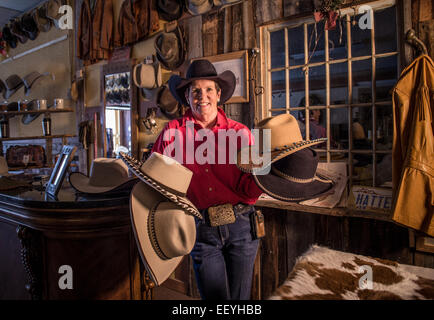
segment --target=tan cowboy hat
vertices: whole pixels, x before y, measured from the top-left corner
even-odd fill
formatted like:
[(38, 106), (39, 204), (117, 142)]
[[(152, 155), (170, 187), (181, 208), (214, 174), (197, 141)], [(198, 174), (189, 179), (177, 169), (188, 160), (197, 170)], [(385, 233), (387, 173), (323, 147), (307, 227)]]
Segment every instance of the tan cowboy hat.
[(162, 86), (162, 77), (161, 66), (159, 62), (151, 64), (140, 63), (134, 66), (133, 73), (133, 80), (136, 86), (140, 88), (153, 89)]
[[(322, 143), (328, 139), (326, 138), (321, 138), (313, 140), (303, 140), (297, 119), (290, 114), (282, 114), (264, 119), (257, 124), (256, 129), (259, 129), (259, 140), (255, 146), (259, 148), (258, 154), (263, 156), (264, 154), (269, 153), (270, 157), (269, 162), (256, 164), (253, 160), (252, 153), (254, 146), (245, 147), (239, 150), (237, 156), (237, 165), (239, 169), (245, 172), (252, 172), (262, 170), (280, 159), (285, 157), (302, 149), (307, 148)], [(270, 133), (271, 139), (269, 149), (265, 149), (263, 143), (264, 132)], [(247, 159), (247, 163), (242, 162)]]
[(92, 163), (89, 177), (79, 172), (74, 172), (69, 175), (69, 181), (72, 187), (81, 193), (96, 194), (112, 192), (117, 192), (130, 190), (133, 185), (139, 180), (134, 177), (129, 177), (128, 172), (128, 168), (121, 159), (107, 158), (95, 158)]
[(194, 216), (181, 209), (176, 203), (170, 201), (162, 194), (145, 182), (139, 182), (134, 187), (130, 196), (130, 211), (133, 229), (141, 258), (152, 281), (158, 286), (162, 284), (173, 272), (179, 264), (184, 256), (190, 253), (193, 248), (196, 238), (196, 229)]
[(153, 152), (145, 162), (141, 163), (132, 157), (123, 152), (119, 152), (121, 157), (127, 165), (130, 170), (141, 180), (147, 184), (152, 188), (159, 192), (169, 200), (175, 203), (180, 209), (201, 219), (202, 219), (202, 216), (196, 207), (186, 197), (187, 191), (193, 174), (192, 171), (185, 167), (175, 160), (169, 157), (156, 152)]

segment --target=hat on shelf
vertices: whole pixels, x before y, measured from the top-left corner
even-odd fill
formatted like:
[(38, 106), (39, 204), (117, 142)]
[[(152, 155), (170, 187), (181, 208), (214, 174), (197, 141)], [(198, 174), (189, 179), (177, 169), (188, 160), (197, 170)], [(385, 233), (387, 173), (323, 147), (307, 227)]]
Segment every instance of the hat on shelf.
[(158, 91), (156, 97), (156, 104), (167, 118), (172, 119), (176, 119), (179, 115), (180, 103), (176, 100), (170, 91), (168, 85), (163, 85)]
[(213, 6), (213, 1), (211, 0), (187, 0), (187, 6), (186, 6), (189, 13), (193, 15), (200, 15), (205, 13), (211, 10)]
[(40, 73), (36, 71), (32, 71), (32, 72), (25, 76), (23, 79), (24, 84), (25, 88), (25, 95), (28, 96), (33, 85), (37, 80), (43, 77), (47, 76), (51, 76), (54, 81), (54, 75), (48, 72), (45, 72), (41, 74)]
[[(237, 165), (240, 170), (247, 172), (261, 171), (277, 161), (300, 150), (322, 143), (328, 138), (321, 138), (313, 140), (303, 140), (297, 119), (290, 114), (285, 114), (275, 116), (266, 118), (259, 122), (255, 128), (259, 130), (259, 140), (257, 145), (251, 145), (240, 149), (237, 154)], [(266, 159), (265, 154), (269, 155), (267, 163), (260, 162), (253, 159), (253, 155), (260, 155)], [(261, 142), (270, 134), (270, 146)], [(254, 148), (259, 148), (258, 152), (253, 152)]]
[(175, 20), (179, 19), (182, 16), (183, 12), (183, 1), (173, 0), (158, 0), (157, 3), (157, 8), (158, 14), (161, 19), (169, 22)]
[(6, 90), (4, 91), (3, 95), (5, 99), (8, 99), (20, 89), (24, 84), (23, 80), (18, 76), (18, 75), (14, 74), (10, 76), (5, 80), (5, 86)]
[(162, 77), (161, 66), (159, 62), (155, 62), (151, 64), (140, 63), (134, 66), (133, 71), (133, 80), (135, 85), (140, 88), (153, 89), (161, 86), (162, 82)]
[(9, 25), (5, 25), (2, 30), (2, 34), (3, 40), (7, 43), (9, 47), (13, 49), (17, 47), (18, 38), (13, 34), (12, 35), (11, 29)]
[(184, 39), (180, 27), (176, 26), (173, 30), (167, 30), (161, 33), (155, 38), (154, 45), (156, 52), (157, 59), (159, 60), (166, 69), (171, 70), (175, 69), (181, 66), (185, 59), (185, 50)]
[(36, 22), (37, 22), (38, 28), (41, 32), (47, 32), (51, 29), (52, 25), (52, 24), (51, 20), (47, 17), (47, 8), (48, 2), (46, 2), (40, 7), (35, 9), (32, 13)]
[(59, 24), (59, 20), (62, 16), (63, 15), (59, 13), (59, 9), (61, 6), (61, 4), (59, 0), (51, 0), (46, 3), (45, 14), (46, 18), (48, 18), (54, 24), (56, 28), (60, 29)]
[[(42, 114), (40, 113), (32, 113), (30, 114), (24, 114), (22, 117), (21, 122), (26, 125), (30, 123), (36, 119)], [(30, 101), (27, 106), (27, 111), (37, 110), (37, 101), (39, 101), (35, 99)]]
[(39, 31), (37, 23), (34, 18), (34, 16), (30, 13), (25, 13), (21, 19), (21, 26), (22, 30), (26, 33), (27, 37), (31, 40), (35, 40), (39, 34)]
[(74, 172), (69, 175), (69, 181), (72, 187), (81, 193), (94, 194), (125, 191), (131, 190), (132, 186), (139, 180), (134, 177), (129, 177), (128, 172), (128, 168), (121, 159), (107, 158), (97, 158), (92, 161), (89, 177), (79, 172)]
[(28, 38), (27, 33), (22, 29), (21, 20), (22, 19), (15, 19), (10, 25), (10, 30), (12, 34), (16, 36), (19, 42), (23, 44), (27, 42)]

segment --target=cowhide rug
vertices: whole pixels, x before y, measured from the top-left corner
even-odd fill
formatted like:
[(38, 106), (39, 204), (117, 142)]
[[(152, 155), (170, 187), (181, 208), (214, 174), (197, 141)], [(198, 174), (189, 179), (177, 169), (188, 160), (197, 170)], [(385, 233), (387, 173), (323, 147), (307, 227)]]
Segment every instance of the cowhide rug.
[(285, 281), (268, 299), (273, 300), (297, 300), (302, 299), (315, 300), (319, 299), (348, 300), (377, 300), (403, 299), (407, 300), (422, 299), (434, 299), (434, 269), (417, 267), (386, 260), (332, 250), (325, 247), (314, 245), (307, 252), (297, 259), (296, 265)]

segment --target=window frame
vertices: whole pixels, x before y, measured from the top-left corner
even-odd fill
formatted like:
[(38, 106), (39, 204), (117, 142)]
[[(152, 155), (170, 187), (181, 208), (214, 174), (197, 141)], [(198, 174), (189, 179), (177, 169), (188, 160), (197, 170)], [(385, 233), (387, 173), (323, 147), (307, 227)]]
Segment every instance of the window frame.
[[(331, 162), (331, 153), (342, 152), (348, 155), (346, 159), (349, 172), (353, 172), (353, 154), (372, 154), (372, 186), (376, 187), (376, 177), (377, 155), (383, 153), (391, 154), (393, 150), (378, 150), (376, 140), (372, 138), (372, 148), (364, 150), (358, 150), (353, 148), (353, 134), (351, 128), (353, 116), (353, 108), (367, 107), (372, 109), (372, 128), (373, 136), (377, 129), (377, 106), (393, 104), (391, 100), (376, 102), (376, 59), (395, 56), (397, 60), (397, 74), (398, 80), (405, 63), (403, 55), (407, 58), (407, 54), (404, 50), (402, 28), (407, 13), (403, 12), (403, 4), (398, 0), (379, 0), (364, 3), (377, 10), (395, 6), (396, 27), (397, 37), (396, 51), (377, 54), (375, 50), (375, 19), (372, 19), (373, 27), (371, 31), (371, 55), (352, 57), (351, 44), (347, 49), (348, 54), (346, 58), (329, 60), (328, 32), (324, 32), (324, 52), (325, 58), (323, 62), (315, 62), (307, 63), (309, 53), (308, 42), (308, 24), (314, 23), (313, 15), (299, 17), (272, 24), (260, 26), (258, 31), (260, 47), (260, 64), (258, 69), (260, 84), (263, 89), (263, 93), (258, 100), (260, 104), (258, 119), (261, 120), (270, 116), (272, 111), (284, 111), (288, 113), (294, 110), (304, 110), (306, 114), (305, 118), (306, 124), (306, 137), (309, 137), (309, 111), (315, 109), (325, 110), (326, 122), (326, 131), (327, 137), (331, 136), (330, 118), (331, 109), (338, 108), (346, 108), (348, 112), (348, 134), (349, 144), (347, 149), (331, 149), (329, 138), (324, 149), (320, 150), (326, 154), (326, 162)], [(289, 74), (291, 70), (306, 67), (310, 68), (325, 65), (326, 97), (324, 105), (320, 106), (309, 106), (309, 81), (309, 75), (305, 75), (305, 108), (290, 107), (290, 89)], [(352, 90), (353, 86), (351, 69), (353, 61), (358, 61), (371, 59), (371, 88), (372, 100), (368, 103), (353, 103)], [(347, 62), (349, 73), (347, 79), (348, 100), (345, 104), (330, 105), (330, 65)], [(296, 27), (304, 24), (304, 65), (289, 66), (288, 29)], [(277, 68), (271, 68), (270, 33), (284, 29), (285, 39), (285, 66)], [(272, 108), (272, 86), (271, 75), (272, 71), (285, 71), (285, 108)], [(348, 7), (340, 10), (342, 15), (345, 15), (345, 26), (347, 30), (351, 28), (350, 16), (354, 14), (354, 8)], [(347, 32), (347, 45), (351, 43), (351, 32)], [(353, 176), (349, 173), (349, 186), (353, 186)]]

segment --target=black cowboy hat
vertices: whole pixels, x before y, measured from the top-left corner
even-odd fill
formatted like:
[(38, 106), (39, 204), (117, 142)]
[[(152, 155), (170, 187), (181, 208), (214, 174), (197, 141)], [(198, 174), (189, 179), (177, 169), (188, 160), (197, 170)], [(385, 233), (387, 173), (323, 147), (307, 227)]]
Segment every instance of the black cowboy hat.
[(28, 38), (31, 40), (35, 40), (39, 34), (39, 31), (37, 21), (36, 23), (34, 16), (30, 13), (26, 13), (21, 19), (21, 26), (22, 30), (26, 33)]
[(236, 78), (233, 72), (229, 70), (227, 70), (218, 75), (213, 63), (205, 59), (200, 59), (198, 60), (194, 60), (189, 67), (186, 74), (186, 78), (182, 78), (177, 75), (172, 75), (168, 82), (170, 90), (175, 99), (184, 105), (189, 105), (185, 97), (185, 90), (188, 88), (192, 81), (203, 79), (212, 80), (218, 83), (221, 90), (220, 100), (219, 104), (224, 104), (232, 95), (235, 89), (236, 83)]
[(158, 0), (157, 3), (157, 9), (159, 16), (162, 20), (169, 21), (169, 22), (175, 20), (179, 19), (182, 15), (183, 13), (183, 1), (171, 0)]
[(11, 21), (10, 27), (11, 33), (17, 37), (19, 41), (19, 42), (23, 44), (27, 42), (28, 38), (27, 34), (26, 34), (22, 28), (21, 21), (20, 19), (17, 19), (12, 22)]
[(2, 33), (4, 41), (8, 44), (10, 48), (14, 48), (13, 49), (17, 47), (17, 43), (18, 39), (13, 33), (12, 35), (11, 29), (9, 25), (5, 25), (2, 30)]
[(305, 148), (289, 155), (273, 163), (271, 167), (271, 171), (267, 174), (257, 175), (253, 173), (254, 179), (259, 188), (272, 197), (284, 201), (290, 202), (311, 199), (331, 193), (335, 185), (331, 180), (320, 176), (317, 172), (317, 167), (319, 158), (317, 153), (312, 148)]

